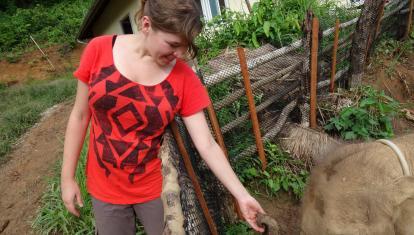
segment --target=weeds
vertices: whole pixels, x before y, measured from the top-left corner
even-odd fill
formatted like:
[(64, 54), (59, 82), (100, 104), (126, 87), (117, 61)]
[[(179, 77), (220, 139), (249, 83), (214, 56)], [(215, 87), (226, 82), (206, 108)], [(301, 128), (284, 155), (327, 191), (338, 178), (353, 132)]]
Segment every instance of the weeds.
[(5, 88), (0, 84), (0, 97), (3, 97), (0, 101), (0, 130), (0, 163), (6, 162), (5, 155), (11, 150), (13, 143), (23, 134), (40, 119), (42, 113), (48, 108), (58, 103), (60, 103), (74, 96), (76, 81), (73, 79), (64, 78), (52, 81), (43, 81), (31, 82), (27, 84), (16, 85)]
[(274, 196), (281, 190), (288, 192), (292, 192), (298, 199), (302, 196), (307, 178), (309, 173), (305, 169), (304, 163), (300, 160), (291, 158), (288, 154), (282, 151), (277, 145), (266, 141), (265, 146), (266, 157), (268, 162), (267, 168), (263, 171), (261, 168), (261, 161), (257, 158), (243, 159), (237, 163), (236, 170), (241, 181), (247, 184), (253, 189), (259, 189), (264, 187), (268, 196)]
[(320, 19), (322, 28), (333, 27), (336, 16), (341, 20), (347, 20), (355, 17), (355, 12), (344, 9), (338, 6), (335, 1), (299, 0), (261, 0), (253, 4), (251, 15), (232, 11), (227, 9), (217, 16), (211, 21), (205, 23), (205, 28), (201, 35), (197, 38), (196, 43), (200, 49), (198, 60), (200, 64), (205, 64), (211, 58), (216, 57), (223, 49), (238, 45), (249, 48), (258, 47), (266, 43), (270, 43), (277, 47), (282, 47), (300, 38), (302, 34), (301, 25), (308, 9), (311, 9)]
[(17, 8), (8, 11), (8, 14), (4, 13), (0, 14), (0, 47), (0, 58), (4, 58), (8, 61), (12, 63), (18, 62), (21, 55), (24, 50), (35, 47), (29, 36), (32, 35), (39, 44), (46, 46), (53, 44), (61, 44), (65, 49), (74, 47), (76, 43), (75, 37), (89, 6), (91, 1), (78, 0), (74, 1), (65, 0), (50, 5), (44, 4), (35, 4), (29, 8)]
[[(80, 212), (80, 218), (76, 217), (70, 214), (66, 209), (61, 198), (60, 179), (59, 173), (61, 168), (61, 161), (59, 161), (56, 167), (55, 176), (49, 181), (47, 190), (44, 194), (41, 200), (42, 205), (37, 212), (36, 219), (32, 222), (32, 226), (38, 234), (68, 234), (91, 235), (95, 234), (95, 223), (93, 215), (92, 205), (90, 196), (87, 191), (86, 185), (85, 166), (86, 164), (89, 136), (87, 135), (81, 152), (76, 173), (76, 181), (78, 182), (84, 206), (78, 209)], [(144, 235), (143, 227), (137, 223), (137, 231), (136, 235)]]
[(61, 161), (57, 164), (55, 176), (49, 181), (48, 188), (41, 200), (42, 206), (38, 211), (35, 219), (32, 224), (32, 227), (40, 234), (87, 234), (94, 235), (94, 220), (92, 214), (92, 208), (91, 201), (86, 189), (86, 179), (84, 173), (84, 169), (86, 162), (88, 140), (87, 142), (86, 140), (81, 153), (76, 175), (76, 179), (79, 185), (84, 205), (85, 206), (79, 209), (81, 216), (78, 218), (70, 214), (66, 209), (61, 198), (60, 181), (59, 173), (61, 166)]
[[(385, 71), (389, 77), (395, 72), (395, 68), (398, 63), (404, 61), (404, 56), (408, 53), (414, 51), (414, 30), (408, 39), (403, 41), (396, 40), (392, 38), (385, 36), (378, 44), (375, 50), (375, 54), (384, 56), (390, 61)], [(385, 63), (382, 60), (381, 63)]]
[(244, 222), (240, 222), (238, 223), (237, 223), (230, 225), (226, 227), (225, 235), (253, 235), (255, 234), (251, 228)]
[(391, 138), (393, 135), (392, 118), (398, 115), (399, 109), (399, 103), (390, 97), (385, 95), (383, 91), (377, 91), (373, 88), (369, 86), (362, 86), (350, 91), (354, 93), (353, 104), (348, 107), (342, 108), (337, 116), (330, 119), (324, 128), (328, 131), (339, 133), (344, 140), (352, 140), (361, 138), (366, 139)]

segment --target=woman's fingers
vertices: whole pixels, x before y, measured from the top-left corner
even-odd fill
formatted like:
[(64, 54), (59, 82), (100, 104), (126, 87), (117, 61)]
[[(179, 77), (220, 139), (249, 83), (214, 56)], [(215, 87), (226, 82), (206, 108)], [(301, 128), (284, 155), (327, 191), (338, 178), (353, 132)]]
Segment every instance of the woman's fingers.
[(78, 217), (80, 216), (80, 214), (78, 210), (76, 209), (75, 205), (74, 200), (71, 200), (67, 202), (64, 202), (65, 206), (70, 213)]
[(83, 207), (83, 200), (82, 200), (80, 191), (79, 190), (76, 194), (76, 198), (77, 204), (81, 207)]

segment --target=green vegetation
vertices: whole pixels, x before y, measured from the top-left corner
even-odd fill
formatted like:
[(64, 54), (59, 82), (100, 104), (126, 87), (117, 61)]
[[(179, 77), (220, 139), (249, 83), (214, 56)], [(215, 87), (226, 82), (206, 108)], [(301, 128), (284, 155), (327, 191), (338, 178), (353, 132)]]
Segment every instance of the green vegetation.
[(275, 196), (281, 189), (287, 192), (291, 192), (299, 199), (303, 194), (305, 183), (309, 174), (306, 170), (305, 164), (300, 160), (291, 158), (287, 153), (282, 151), (277, 145), (266, 141), (265, 146), (266, 157), (268, 162), (267, 167), (264, 171), (261, 168), (261, 162), (257, 157), (247, 158), (240, 160), (235, 167), (239, 177), (243, 183), (247, 184), (251, 189), (255, 190), (264, 188), (268, 196)]
[(32, 1), (38, 4), (21, 4), (24, 8), (16, 8), (19, 6), (14, 3), (16, 1), (7, 1), (0, 4), (0, 40), (0, 59), (6, 59), (10, 62), (17, 62), (23, 51), (29, 48), (36, 47), (29, 37), (32, 36), (41, 46), (47, 46), (55, 44), (59, 44), (62, 48), (62, 52), (66, 51), (75, 46), (77, 33), (84, 17), (92, 0), (65, 0), (63, 1)]
[(240, 223), (233, 224), (226, 227), (225, 235), (253, 235), (255, 234), (253, 230), (251, 229), (247, 223), (243, 222), (238, 222)]
[(78, 167), (76, 173), (76, 178), (80, 188), (82, 197), (85, 206), (79, 209), (81, 216), (78, 218), (70, 214), (66, 209), (61, 198), (60, 181), (60, 176), (61, 160), (57, 165), (54, 177), (49, 181), (47, 190), (41, 199), (42, 205), (37, 214), (37, 216), (33, 222), (32, 227), (40, 234), (87, 234), (94, 235), (94, 221), (92, 213), (92, 206), (91, 201), (86, 189), (85, 167), (88, 143), (86, 140), (81, 153)]
[(325, 130), (339, 133), (344, 140), (352, 140), (360, 138), (365, 139), (391, 138), (393, 135), (392, 122), (391, 124), (392, 118), (398, 115), (399, 107), (399, 103), (390, 97), (385, 95), (383, 91), (377, 91), (373, 88), (369, 86), (361, 86), (351, 91), (355, 98), (355, 100), (352, 106), (343, 108), (340, 112), (338, 116), (330, 119), (325, 127)]
[[(68, 234), (91, 235), (95, 234), (94, 228), (95, 223), (93, 215), (91, 199), (87, 191), (86, 184), (85, 167), (86, 163), (89, 135), (87, 135), (80, 156), (80, 158), (75, 176), (80, 188), (84, 205), (82, 208), (78, 208), (81, 216), (78, 218), (70, 214), (66, 209), (61, 198), (60, 177), (61, 161), (58, 162), (55, 172), (55, 176), (49, 180), (48, 188), (41, 200), (42, 206), (37, 212), (37, 216), (33, 222), (32, 226), (38, 234)], [(137, 223), (137, 231), (136, 235), (144, 235), (143, 227)]]
[(311, 9), (320, 19), (322, 30), (333, 26), (337, 16), (342, 22), (355, 17), (355, 12), (338, 7), (335, 1), (329, 0), (325, 1), (311, 0), (260, 0), (253, 5), (251, 14), (246, 14), (227, 10), (223, 11), (221, 15), (216, 16), (212, 21), (205, 23), (206, 26), (202, 34), (198, 37), (196, 42), (200, 49), (200, 53), (198, 59), (199, 63), (204, 64), (211, 58), (215, 57), (224, 49), (228, 47), (233, 47), (237, 45), (250, 48), (257, 47), (266, 43), (271, 43), (277, 47), (281, 47), (287, 45), (295, 40), (299, 39), (302, 35), (301, 25), (306, 14), (307, 9)]
[(40, 119), (42, 112), (48, 108), (58, 103), (60, 103), (72, 97), (75, 93), (76, 80), (72, 79), (68, 79), (72, 76), (68, 75), (53, 81), (35, 81), (24, 84), (8, 87), (4, 84), (0, 86), (0, 110), (2, 110), (0, 113), (0, 163), (6, 161), (5, 156), (11, 149), (13, 144), (19, 138)]
[(382, 40), (380, 40), (375, 50), (375, 55), (381, 55), (382, 58), (377, 62), (384, 63), (383, 59), (391, 60), (386, 70), (387, 75), (391, 76), (390, 75), (394, 73), (396, 65), (404, 60), (404, 56), (408, 53), (414, 52), (414, 32), (413, 30), (407, 40), (397, 40), (387, 35), (383, 36)]

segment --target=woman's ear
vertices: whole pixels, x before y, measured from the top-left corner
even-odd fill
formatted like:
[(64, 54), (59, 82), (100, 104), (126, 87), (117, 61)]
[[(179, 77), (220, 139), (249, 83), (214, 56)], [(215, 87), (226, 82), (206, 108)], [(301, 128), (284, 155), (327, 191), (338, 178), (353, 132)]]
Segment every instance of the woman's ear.
[(148, 16), (143, 16), (141, 19), (140, 24), (141, 22), (141, 31), (146, 34), (147, 33), (148, 33), (151, 27), (151, 22)]

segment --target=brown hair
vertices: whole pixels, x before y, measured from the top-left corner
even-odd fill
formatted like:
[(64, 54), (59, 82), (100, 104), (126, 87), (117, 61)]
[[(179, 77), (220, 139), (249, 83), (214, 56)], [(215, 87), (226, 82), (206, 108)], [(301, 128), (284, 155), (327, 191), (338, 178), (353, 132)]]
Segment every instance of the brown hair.
[(195, 37), (202, 31), (201, 15), (199, 7), (195, 1), (196, 0), (141, 0), (141, 9), (136, 14), (134, 18), (139, 28), (140, 26), (139, 22), (143, 16), (148, 16), (151, 21), (151, 26), (156, 30), (160, 30), (169, 33), (178, 34), (185, 39), (188, 44), (188, 52), (193, 59), (197, 54), (197, 48), (194, 43)]

